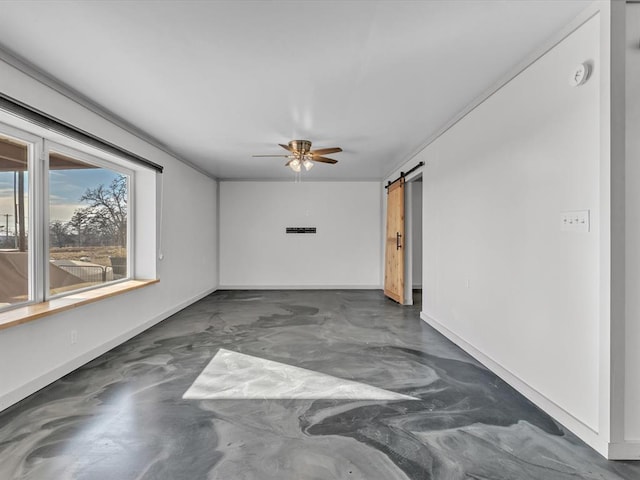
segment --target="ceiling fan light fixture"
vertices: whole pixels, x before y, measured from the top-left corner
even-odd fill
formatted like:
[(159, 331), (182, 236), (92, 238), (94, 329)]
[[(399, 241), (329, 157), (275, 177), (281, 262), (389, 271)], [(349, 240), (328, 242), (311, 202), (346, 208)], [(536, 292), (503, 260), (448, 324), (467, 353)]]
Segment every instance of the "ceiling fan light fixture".
[(255, 157), (283, 157), (289, 160), (284, 164), (296, 173), (300, 173), (303, 166), (305, 171), (309, 171), (314, 167), (316, 163), (335, 164), (339, 161), (323, 156), (326, 154), (338, 153), (344, 151), (339, 147), (330, 147), (311, 150), (312, 142), (308, 140), (292, 140), (286, 145), (281, 143), (277, 145), (288, 151), (286, 155), (269, 154), (265, 155), (252, 155)]
[(304, 166), (306, 171), (312, 170), (310, 169), (314, 166), (313, 162), (309, 159), (308, 158), (303, 161), (303, 166)]
[(296, 158), (297, 159), (293, 159), (289, 164), (290, 168), (295, 172), (297, 173), (301, 171), (301, 164), (300, 160)]

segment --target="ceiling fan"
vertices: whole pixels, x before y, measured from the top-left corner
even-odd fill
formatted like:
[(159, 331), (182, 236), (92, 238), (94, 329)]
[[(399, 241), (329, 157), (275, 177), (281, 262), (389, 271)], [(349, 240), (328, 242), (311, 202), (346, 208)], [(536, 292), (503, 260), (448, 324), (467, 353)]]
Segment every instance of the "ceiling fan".
[(300, 172), (302, 166), (308, 171), (314, 166), (313, 162), (317, 162), (333, 164), (337, 163), (337, 160), (325, 157), (322, 155), (341, 152), (343, 150), (339, 147), (324, 148), (311, 150), (312, 141), (306, 140), (292, 140), (287, 145), (283, 144), (278, 144), (283, 148), (289, 151), (289, 154), (283, 155), (253, 155), (253, 157), (281, 157), (290, 159), (284, 166), (289, 166), (295, 172)]

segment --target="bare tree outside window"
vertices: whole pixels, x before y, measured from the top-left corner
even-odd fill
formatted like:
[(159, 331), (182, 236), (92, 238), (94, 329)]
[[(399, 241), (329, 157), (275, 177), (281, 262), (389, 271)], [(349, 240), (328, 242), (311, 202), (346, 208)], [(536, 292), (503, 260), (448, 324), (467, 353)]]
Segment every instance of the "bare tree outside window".
[(66, 223), (56, 221), (51, 223), (51, 233), (56, 236), (56, 239), (63, 238), (68, 242), (74, 242), (79, 245), (106, 246), (116, 246), (125, 248), (127, 239), (127, 184), (125, 175), (119, 175), (107, 186), (101, 184), (94, 188), (87, 188), (79, 200), (89, 206), (76, 209), (71, 219)]

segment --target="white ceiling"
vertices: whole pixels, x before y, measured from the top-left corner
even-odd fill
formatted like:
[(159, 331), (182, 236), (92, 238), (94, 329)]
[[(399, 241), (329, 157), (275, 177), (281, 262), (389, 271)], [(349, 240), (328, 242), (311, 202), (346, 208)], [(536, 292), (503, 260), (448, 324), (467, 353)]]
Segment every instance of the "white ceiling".
[(3, 1), (0, 7), (0, 46), (115, 117), (123, 120), (173, 153), (218, 178), (289, 178), (293, 175), (280, 158), (251, 158), (252, 154), (284, 153), (276, 144), (296, 138), (312, 140), (314, 148), (341, 146), (345, 151), (332, 156), (340, 162), (335, 166), (321, 164), (304, 175), (312, 179), (380, 179), (408, 158), (461, 110), (553, 36), (590, 4), (588, 0), (279, 1)]

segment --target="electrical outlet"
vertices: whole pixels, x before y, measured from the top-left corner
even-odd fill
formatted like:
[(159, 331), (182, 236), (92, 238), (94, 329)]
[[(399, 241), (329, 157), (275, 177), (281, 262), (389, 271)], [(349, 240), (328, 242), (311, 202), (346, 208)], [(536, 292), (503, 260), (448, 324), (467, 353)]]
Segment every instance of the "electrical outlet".
[(78, 335), (77, 330), (72, 330), (70, 333), (70, 342), (72, 345), (77, 343), (78, 337)]
[(571, 232), (581, 232), (586, 233), (590, 231), (590, 210), (583, 210), (581, 211), (567, 211), (561, 213), (561, 225), (560, 227), (562, 231)]

